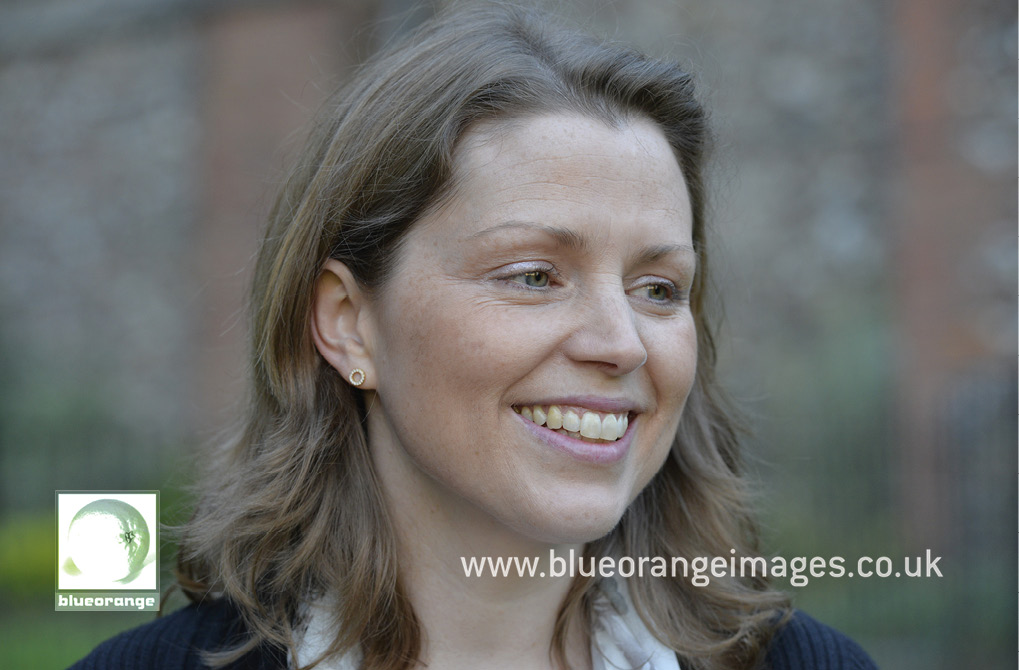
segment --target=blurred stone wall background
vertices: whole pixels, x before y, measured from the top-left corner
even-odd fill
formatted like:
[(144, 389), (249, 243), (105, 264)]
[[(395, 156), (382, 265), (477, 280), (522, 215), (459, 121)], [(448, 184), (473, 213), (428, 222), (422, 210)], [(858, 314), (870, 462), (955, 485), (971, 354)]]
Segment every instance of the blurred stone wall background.
[[(552, 4), (581, 23), (656, 53), (680, 58), (699, 74), (720, 142), (715, 173), (715, 281), (725, 300), (724, 372), (754, 431), (748, 447), (761, 484), (767, 550), (785, 556), (901, 556), (941, 555), (942, 579), (819, 579), (793, 591), (796, 603), (861, 640), (884, 668), (1012, 667), (1016, 627), (1016, 302), (1016, 7), (988, 0), (710, 0), (564, 0)], [(54, 489), (180, 488), (205, 443), (228, 423), (243, 380), (243, 294), (260, 226), (290, 155), (318, 103), (355, 62), (433, 12), (438, 5), (405, 1), (288, 2), (268, 0), (6, 0), (0, 14), (0, 525), (51, 512)]]

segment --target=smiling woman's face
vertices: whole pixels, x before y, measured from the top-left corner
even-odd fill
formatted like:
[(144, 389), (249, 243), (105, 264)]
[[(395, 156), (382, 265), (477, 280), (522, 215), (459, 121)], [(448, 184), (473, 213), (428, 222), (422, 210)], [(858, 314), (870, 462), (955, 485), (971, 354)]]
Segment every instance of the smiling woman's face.
[(459, 524), (472, 519), (493, 523), (540, 542), (584, 543), (611, 531), (629, 504), (661, 467), (671, 447), (696, 369), (696, 330), (688, 299), (696, 264), (691, 235), (692, 215), (683, 175), (663, 134), (652, 122), (636, 118), (616, 128), (583, 116), (552, 115), (481, 125), (469, 131), (458, 148), (458, 186), (447, 202), (415, 224), (404, 241), (394, 271), (368, 308), (372, 326), (368, 340), (377, 391), (368, 416), (369, 441), (383, 487), (396, 505), (411, 505)]

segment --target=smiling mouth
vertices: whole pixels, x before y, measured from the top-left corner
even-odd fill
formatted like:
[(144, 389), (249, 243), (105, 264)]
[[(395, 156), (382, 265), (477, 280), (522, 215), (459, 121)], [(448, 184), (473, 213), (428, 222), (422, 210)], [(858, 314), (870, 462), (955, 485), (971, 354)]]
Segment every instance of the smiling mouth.
[(531, 406), (514, 406), (513, 410), (524, 418), (538, 425), (570, 437), (597, 444), (611, 443), (617, 441), (625, 434), (629, 424), (630, 413), (604, 413), (582, 408), (568, 407), (556, 405), (533, 405)]

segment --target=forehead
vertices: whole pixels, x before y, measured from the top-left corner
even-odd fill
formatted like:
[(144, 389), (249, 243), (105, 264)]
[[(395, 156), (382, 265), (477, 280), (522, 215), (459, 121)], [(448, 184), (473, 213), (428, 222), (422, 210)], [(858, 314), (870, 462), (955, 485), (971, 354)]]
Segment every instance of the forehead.
[(686, 185), (678, 163), (661, 129), (649, 120), (638, 118), (623, 120), (615, 127), (600, 120), (577, 115), (560, 114), (481, 122), (466, 132), (455, 152), (453, 187), (438, 211), (424, 217), (418, 227), (462, 238), (485, 226), (515, 220), (575, 228), (579, 234), (596, 237), (624, 230), (632, 235), (665, 236), (678, 243), (690, 241), (692, 217)]
[(616, 126), (585, 116), (560, 114), (480, 123), (466, 132), (455, 155), (458, 178), (466, 185), (484, 186), (485, 177), (526, 179), (529, 173), (536, 179), (551, 178), (547, 184), (584, 185), (577, 177), (589, 182), (615, 180), (642, 185), (642, 195), (685, 186), (680, 168), (661, 129), (651, 121), (640, 117), (622, 121)]

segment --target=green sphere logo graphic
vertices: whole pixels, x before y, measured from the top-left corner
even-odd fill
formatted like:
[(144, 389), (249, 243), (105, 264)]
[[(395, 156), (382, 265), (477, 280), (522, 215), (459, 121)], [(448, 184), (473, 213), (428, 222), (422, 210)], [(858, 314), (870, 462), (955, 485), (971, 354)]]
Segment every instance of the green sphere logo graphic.
[(142, 568), (149, 549), (150, 540), (149, 529), (141, 513), (128, 503), (114, 499), (100, 499), (87, 504), (79, 510), (70, 523), (68, 531), (68, 554), (79, 570), (91, 577), (108, 581), (122, 580), (132, 576)]

